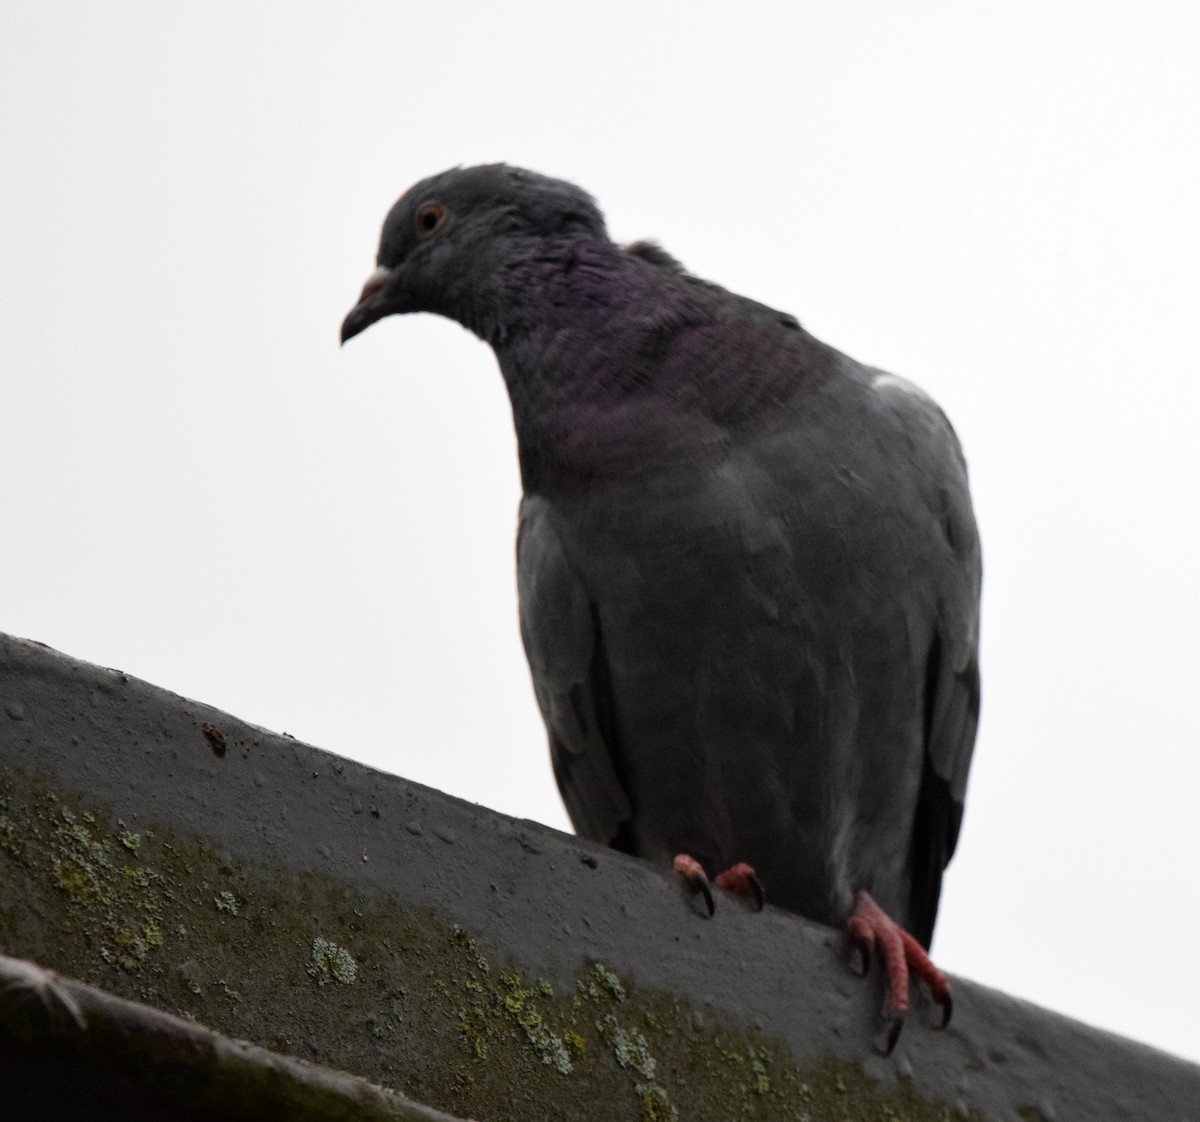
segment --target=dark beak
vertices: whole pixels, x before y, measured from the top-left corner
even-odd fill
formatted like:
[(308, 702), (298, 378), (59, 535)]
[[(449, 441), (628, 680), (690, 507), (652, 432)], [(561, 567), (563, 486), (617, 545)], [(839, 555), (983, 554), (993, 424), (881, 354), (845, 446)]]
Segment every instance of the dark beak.
[(341, 326), (340, 340), (342, 344), (363, 331), (372, 324), (392, 313), (395, 309), (391, 306), (385, 291), (392, 274), (389, 269), (380, 266), (368, 277), (358, 301), (346, 317)]

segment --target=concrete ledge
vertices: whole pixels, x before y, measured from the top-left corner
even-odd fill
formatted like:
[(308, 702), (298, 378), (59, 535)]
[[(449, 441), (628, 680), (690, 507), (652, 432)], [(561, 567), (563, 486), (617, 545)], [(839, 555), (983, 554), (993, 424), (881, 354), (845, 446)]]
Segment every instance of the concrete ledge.
[(299, 1122), (454, 1122), (452, 1117), (411, 1102), (366, 1081), (230, 1039), (147, 1006), (120, 999), (25, 962), (0, 956), (0, 1073), (6, 1116), (29, 1122), (83, 1117), (92, 1122), (254, 1122), (276, 1118)]
[(1166, 1120), (1194, 1117), (1200, 1097), (1200, 1068), (957, 979), (955, 1021), (945, 1033), (924, 1027), (934, 1012), (920, 1000), (891, 1060), (875, 1053), (880, 985), (851, 975), (840, 935), (773, 909), (755, 915), (724, 899), (712, 921), (701, 917), (676, 880), (646, 865), (528, 822), (513, 820), (260, 729), (117, 672), (74, 661), (36, 643), (0, 636), (0, 949), (234, 1037), (354, 1074), (450, 1113), (489, 1119), (945, 1118)]

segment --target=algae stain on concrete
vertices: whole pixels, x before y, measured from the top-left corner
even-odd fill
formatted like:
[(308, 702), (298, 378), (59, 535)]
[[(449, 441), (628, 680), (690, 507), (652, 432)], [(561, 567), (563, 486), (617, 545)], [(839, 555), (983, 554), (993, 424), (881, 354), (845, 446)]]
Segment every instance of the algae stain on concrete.
[(44, 829), (32, 833), (48, 856), (56, 885), (69, 899), (74, 908), (90, 917), (88, 932), (94, 938), (98, 955), (106, 962), (127, 970), (136, 970), (152, 952), (164, 944), (164, 934), (160, 924), (161, 906), (171, 891), (152, 868), (127, 863), (118, 852), (117, 843), (133, 853), (140, 847), (141, 838), (123, 831), (114, 838), (107, 838), (94, 813), (76, 811), (66, 805), (47, 803), (42, 820)]
[(601, 1122), (675, 1122), (679, 1119), (926, 1122), (961, 1117), (946, 1104), (925, 1103), (904, 1083), (882, 1091), (856, 1065), (832, 1060), (807, 1070), (797, 1069), (783, 1043), (747, 1032), (666, 993), (647, 991), (599, 961), (582, 964), (573, 986), (561, 991), (522, 964), (485, 951), (483, 935), (396, 900), (369, 899), (326, 874), (304, 873), (250, 857), (243, 862), (159, 823), (138, 823), (138, 832), (46, 784), (30, 792), (0, 791), (0, 899), (21, 898), (29, 907), (0, 909), (0, 950), (27, 957), (115, 992), (194, 1019), (231, 1035), (358, 1074), (452, 1113), (492, 1120), (589, 1118)]
[[(885, 1091), (870, 1082), (857, 1064), (831, 1060), (804, 1071), (798, 1070), (782, 1044), (726, 1025), (710, 1014), (698, 1018), (688, 1004), (662, 993), (646, 993), (599, 962), (592, 962), (579, 974), (573, 994), (557, 996), (546, 982), (531, 982), (516, 968), (496, 969), (463, 929), (454, 929), (451, 945), (459, 954), (440, 968), (443, 980), (457, 984), (465, 1002), (457, 1008), (460, 1036), (470, 1062), (454, 1099), (438, 1105), (462, 1111), (465, 1096), (471, 1112), (485, 1118), (545, 1117), (630, 1119), (639, 1122), (677, 1122), (682, 1118), (747, 1118), (796, 1122), (856, 1122), (861, 1119), (921, 1122), (980, 1117), (961, 1113), (944, 1103), (927, 1104), (905, 1083)], [(480, 1068), (500, 1072), (509, 1088), (529, 1081), (529, 1049), (548, 1073), (541, 1081), (542, 1091), (522, 1110), (513, 1102), (505, 1109), (463, 1093), (477, 1082)], [(452, 999), (452, 984), (442, 992)]]
[[(170, 841), (169, 831), (130, 831), (121, 820), (109, 825), (103, 812), (88, 808), (81, 800), (62, 797), (48, 785), (36, 790), (18, 806), (11, 784), (2, 799), (7, 829), (0, 823), (0, 844), (6, 837), (20, 842), (2, 847), (22, 873), (30, 909), (23, 915), (0, 915), (0, 931), (9, 947), (20, 951), (22, 939), (35, 934), (31, 951), (40, 950), (39, 943), (50, 943), (51, 965), (114, 989), (97, 966), (98, 962), (136, 976), (152, 964), (159, 949), (194, 935), (195, 913), (193, 865)], [(20, 920), (53, 915), (58, 922), (25, 932)]]

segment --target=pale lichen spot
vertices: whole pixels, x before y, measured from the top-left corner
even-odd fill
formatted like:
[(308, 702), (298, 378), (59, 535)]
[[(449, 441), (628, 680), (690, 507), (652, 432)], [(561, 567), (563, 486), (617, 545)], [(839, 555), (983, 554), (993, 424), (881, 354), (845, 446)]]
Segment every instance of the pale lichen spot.
[(332, 980), (344, 985), (354, 984), (357, 974), (357, 965), (349, 952), (335, 943), (318, 935), (312, 942), (311, 962), (306, 972), (322, 985)]

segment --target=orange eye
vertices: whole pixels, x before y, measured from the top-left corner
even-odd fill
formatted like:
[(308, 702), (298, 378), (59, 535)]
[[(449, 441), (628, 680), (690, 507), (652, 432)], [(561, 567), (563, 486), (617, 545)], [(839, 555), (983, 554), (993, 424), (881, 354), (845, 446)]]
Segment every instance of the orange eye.
[(421, 205), (416, 212), (416, 231), (419, 237), (429, 239), (436, 235), (444, 225), (446, 217), (446, 210), (439, 204), (430, 202)]

